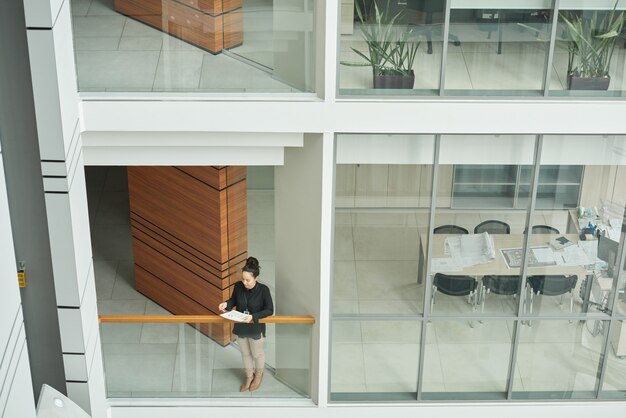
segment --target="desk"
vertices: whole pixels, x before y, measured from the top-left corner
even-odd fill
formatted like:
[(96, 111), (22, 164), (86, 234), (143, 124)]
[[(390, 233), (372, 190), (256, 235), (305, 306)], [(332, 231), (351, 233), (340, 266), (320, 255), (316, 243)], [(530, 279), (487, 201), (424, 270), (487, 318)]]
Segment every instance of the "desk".
[[(501, 254), (499, 249), (510, 248), (522, 248), (525, 236), (524, 234), (490, 234), (493, 239), (496, 253), (495, 258), (492, 262), (466, 267), (457, 272), (446, 272), (446, 274), (458, 274), (473, 276), (496, 275), (516, 275), (520, 273), (520, 268), (509, 268)], [(585, 276), (586, 272), (584, 266), (573, 266), (556, 265), (552, 266), (529, 267), (527, 275), (559, 274)], [(432, 258), (439, 258), (446, 257), (444, 250), (444, 243), (446, 238), (451, 235), (438, 234), (433, 235)], [(426, 235), (420, 235), (421, 244), (420, 259), (420, 264), (418, 268), (419, 282), (421, 283), (425, 275), (424, 263), (425, 259), (426, 239)], [(533, 234), (531, 237), (531, 246), (540, 246), (547, 245), (550, 239), (555, 237), (555, 235), (547, 234)], [(564, 234), (567, 238), (574, 242), (578, 242), (578, 236), (575, 234)]]

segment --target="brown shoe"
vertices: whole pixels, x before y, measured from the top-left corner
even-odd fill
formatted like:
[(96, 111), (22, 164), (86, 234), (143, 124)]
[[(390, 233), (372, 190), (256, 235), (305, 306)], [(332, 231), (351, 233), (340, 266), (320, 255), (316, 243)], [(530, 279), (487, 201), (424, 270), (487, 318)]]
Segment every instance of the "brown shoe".
[(262, 380), (263, 376), (263, 370), (259, 370), (261, 371), (256, 371), (256, 372), (252, 381), (249, 387), (249, 391), (254, 391), (258, 389), (261, 385)]
[(250, 370), (246, 370), (246, 375), (242, 384), (240, 387), (240, 392), (244, 392), (249, 390), (252, 382), (253, 380), (253, 372), (250, 368)]

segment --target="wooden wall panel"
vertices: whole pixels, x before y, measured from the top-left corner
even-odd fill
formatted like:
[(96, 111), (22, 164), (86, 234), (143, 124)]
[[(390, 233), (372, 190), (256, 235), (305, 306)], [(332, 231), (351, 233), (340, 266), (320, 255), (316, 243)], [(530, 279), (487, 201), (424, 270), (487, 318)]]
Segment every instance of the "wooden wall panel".
[(220, 53), (224, 47), (240, 45), (243, 41), (243, 25), (242, 0), (114, 0), (114, 9), (119, 12), (184, 40), (208, 51), (214, 53)]
[[(130, 209), (137, 289), (174, 314), (194, 314), (200, 307), (210, 313), (217, 313), (217, 306), (228, 298), (236, 281), (240, 280), (242, 268), (247, 257), (247, 206), (246, 167), (128, 167), (128, 174)], [(220, 328), (207, 333), (224, 345), (231, 334)], [(213, 186), (225, 186), (221, 190)], [(160, 283), (154, 289), (155, 280)]]
[[(165, 302), (167, 306), (161, 305), (172, 313), (178, 314), (201, 315), (211, 315), (216, 313), (205, 308), (193, 300), (188, 298), (183, 294), (172, 288), (151, 273), (139, 267), (135, 267), (135, 275), (137, 284), (136, 289), (149, 298), (153, 300), (158, 300), (163, 294), (167, 295)], [(195, 327), (222, 345), (227, 345), (231, 340), (232, 325), (227, 324), (200, 324)]]

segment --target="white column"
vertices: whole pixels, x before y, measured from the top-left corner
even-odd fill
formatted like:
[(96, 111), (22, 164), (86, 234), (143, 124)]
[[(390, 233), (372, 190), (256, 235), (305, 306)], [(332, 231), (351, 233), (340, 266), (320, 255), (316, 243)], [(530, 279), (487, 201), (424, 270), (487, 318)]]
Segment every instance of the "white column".
[(80, 136), (79, 99), (77, 90), (69, 0), (24, 0), (30, 62), (49, 231), (57, 305), (68, 397), (95, 418), (106, 416), (105, 391), (98, 329), (95, 287), (90, 240), (84, 167)]

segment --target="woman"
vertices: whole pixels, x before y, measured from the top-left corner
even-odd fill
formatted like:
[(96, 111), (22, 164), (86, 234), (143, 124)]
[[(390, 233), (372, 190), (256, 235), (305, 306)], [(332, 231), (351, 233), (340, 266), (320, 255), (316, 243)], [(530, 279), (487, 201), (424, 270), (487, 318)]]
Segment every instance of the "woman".
[[(242, 270), (242, 280), (235, 284), (231, 298), (217, 307), (222, 313), (235, 307), (238, 311), (248, 315), (243, 323), (235, 323), (233, 331), (238, 337), (238, 341), (241, 351), (246, 375), (240, 388), (241, 392), (248, 390), (253, 391), (259, 388), (262, 380), (265, 362), (264, 343), (266, 329), (265, 325), (257, 321), (273, 314), (273, 303), (269, 289), (266, 285), (257, 282), (260, 269), (258, 259), (250, 257), (246, 260), (246, 264)], [(253, 360), (255, 369), (253, 371)]]

